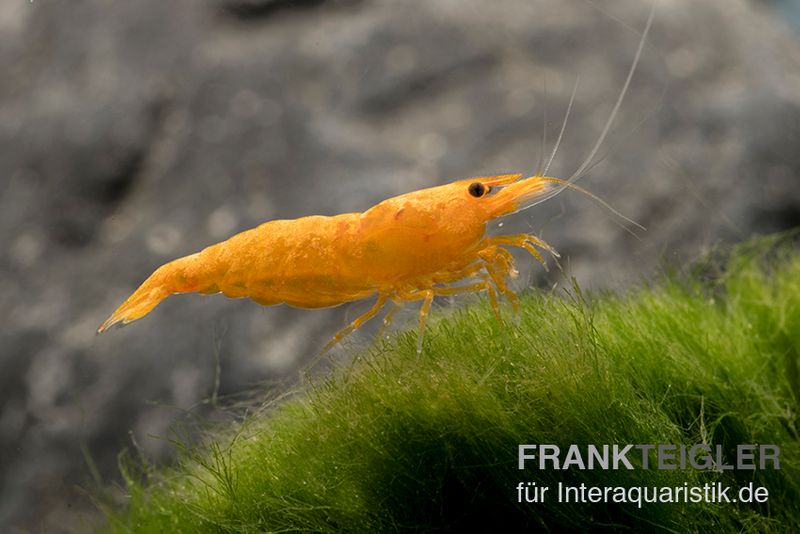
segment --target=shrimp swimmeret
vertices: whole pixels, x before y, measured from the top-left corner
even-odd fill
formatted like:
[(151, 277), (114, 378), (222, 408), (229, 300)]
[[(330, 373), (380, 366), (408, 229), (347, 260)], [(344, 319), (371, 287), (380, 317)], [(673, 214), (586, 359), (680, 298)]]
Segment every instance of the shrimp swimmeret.
[(559, 136), (543, 172), (526, 178), (516, 174), (471, 178), (390, 198), (363, 212), (270, 221), (197, 252), (162, 265), (99, 327), (98, 334), (118, 323), (128, 323), (149, 314), (164, 298), (176, 293), (221, 293), (230, 298), (248, 297), (265, 306), (283, 303), (300, 308), (322, 308), (377, 296), (374, 306), (337, 333), (325, 347), (325, 351), (379, 313), (388, 301), (396, 306), (387, 316), (386, 323), (399, 305), (409, 301), (420, 301), (418, 350), (421, 350), (422, 334), (433, 299), (437, 296), (486, 291), (495, 312), (499, 314), (498, 295), (505, 296), (516, 310), (519, 301), (506, 282), (517, 274), (512, 255), (505, 247), (521, 247), (544, 265), (539, 248), (557, 257), (556, 250), (535, 235), (527, 234), (486, 236), (487, 223), (549, 199), (569, 187), (598, 199), (573, 183), (586, 173), (607, 135), (630, 85), (655, 13), (654, 3), (623, 87), (594, 147), (572, 176), (566, 180), (545, 176), (561, 141), (575, 94), (574, 88)]

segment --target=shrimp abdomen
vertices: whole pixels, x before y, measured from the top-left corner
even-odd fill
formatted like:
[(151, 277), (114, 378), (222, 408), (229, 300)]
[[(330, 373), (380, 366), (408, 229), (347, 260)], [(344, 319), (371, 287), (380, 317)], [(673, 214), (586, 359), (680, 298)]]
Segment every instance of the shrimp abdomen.
[(359, 214), (345, 214), (333, 217), (312, 216), (294, 220), (274, 220), (235, 235), (227, 240), (209, 247), (198, 253), (183, 257), (159, 267), (98, 329), (98, 334), (118, 323), (125, 324), (145, 316), (170, 294), (194, 292), (207, 294), (220, 292), (231, 298), (247, 297), (265, 306), (283, 303), (302, 308), (319, 308), (332, 306), (373, 295), (376, 289), (368, 281), (356, 247)]

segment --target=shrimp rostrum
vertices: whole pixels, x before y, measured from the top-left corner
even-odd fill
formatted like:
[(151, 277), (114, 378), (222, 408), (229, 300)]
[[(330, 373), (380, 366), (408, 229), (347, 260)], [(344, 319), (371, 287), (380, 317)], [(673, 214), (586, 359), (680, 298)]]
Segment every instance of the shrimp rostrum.
[(323, 308), (376, 296), (373, 306), (337, 333), (325, 347), (325, 351), (379, 313), (389, 302), (394, 304), (384, 320), (386, 324), (403, 303), (420, 300), (418, 351), (429, 310), (435, 297), (486, 291), (495, 312), (499, 314), (498, 296), (505, 296), (516, 310), (519, 300), (506, 281), (518, 273), (508, 247), (521, 247), (544, 265), (542, 250), (557, 257), (555, 250), (534, 234), (487, 236), (488, 222), (526, 208), (553, 196), (568, 187), (595, 197), (573, 183), (586, 172), (606, 135), (629, 85), (654, 15), (652, 9), (627, 78), (602, 132), (588, 157), (568, 180), (545, 176), (563, 135), (575, 89), (558, 138), (543, 173), (524, 178), (521, 173), (472, 178), (409, 193), (387, 199), (364, 212), (269, 221), (195, 253), (162, 265), (98, 328), (99, 333), (118, 323), (128, 323), (146, 315), (171, 294), (195, 292), (204, 294), (221, 293), (230, 298), (248, 297), (265, 306), (283, 303), (300, 308)]

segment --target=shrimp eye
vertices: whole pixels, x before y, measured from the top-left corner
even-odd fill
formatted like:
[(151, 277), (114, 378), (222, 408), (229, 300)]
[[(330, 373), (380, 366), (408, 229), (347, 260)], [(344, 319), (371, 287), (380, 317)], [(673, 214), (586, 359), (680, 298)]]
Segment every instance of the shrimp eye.
[(477, 198), (481, 197), (487, 193), (490, 188), (488, 188), (483, 184), (479, 182), (475, 182), (470, 184), (468, 190), (471, 195)]

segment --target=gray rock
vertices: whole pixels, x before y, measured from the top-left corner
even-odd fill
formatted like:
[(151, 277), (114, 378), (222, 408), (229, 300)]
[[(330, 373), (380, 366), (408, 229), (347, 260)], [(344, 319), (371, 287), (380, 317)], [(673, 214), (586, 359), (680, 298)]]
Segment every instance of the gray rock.
[[(166, 462), (173, 450), (164, 439), (174, 422), (224, 414), (209, 407), (217, 378), (219, 394), (284, 389), (295, 380), (297, 364), (307, 361), (360, 306), (310, 311), (193, 295), (171, 298), (141, 322), (95, 338), (94, 329), (156, 266), (270, 219), (363, 210), (391, 195), (474, 175), (534, 171), (541, 151), (550, 151), (576, 76), (581, 80), (573, 114), (550, 174), (568, 177), (588, 154), (618, 94), (646, 17), (646, 5), (629, 0), (600, 5), (576, 1), (480, 0), (334, 1), (106, 1), (5, 2), (0, 9), (0, 181), (0, 272), (0, 524), (47, 532), (90, 526), (99, 516), (79, 486), (93, 485), (81, 449), (87, 448), (106, 483), (117, 480), (116, 456), (134, 438), (149, 459)], [(562, 267), (586, 288), (618, 288), (655, 275), (666, 262), (684, 262), (712, 244), (800, 225), (798, 137), (800, 133), (800, 51), (796, 36), (762, 3), (662, 1), (647, 48), (598, 166), (580, 183), (649, 229), (631, 237), (614, 216), (570, 192), (492, 226), (492, 232), (538, 232), (562, 253)], [(516, 288), (564, 285), (565, 276), (556, 270), (547, 275), (519, 254), (523, 275)], [(540, 144), (546, 109), (548, 145)], [(369, 327), (352, 339), (370, 340)]]

